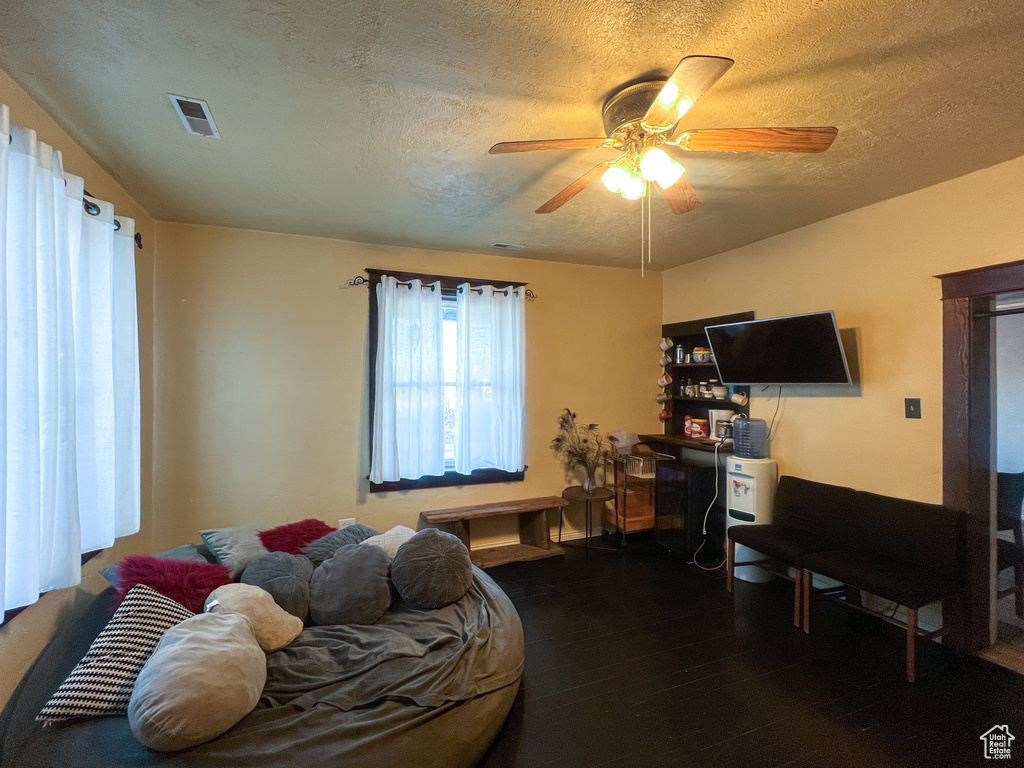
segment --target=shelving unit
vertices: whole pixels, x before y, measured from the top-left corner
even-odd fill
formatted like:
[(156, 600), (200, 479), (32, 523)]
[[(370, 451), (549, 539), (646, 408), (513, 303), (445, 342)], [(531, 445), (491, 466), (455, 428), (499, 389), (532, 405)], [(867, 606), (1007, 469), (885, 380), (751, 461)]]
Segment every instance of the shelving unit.
[[(665, 422), (665, 436), (688, 440), (684, 434), (684, 418), (687, 414), (695, 418), (708, 418), (709, 409), (728, 409), (744, 415), (749, 415), (748, 407), (738, 405), (729, 399), (690, 397), (679, 394), (685, 379), (708, 380), (719, 377), (715, 362), (699, 363), (673, 363), (664, 367), (673, 380), (670, 386), (672, 418)], [(704, 330), (705, 326), (745, 321), (754, 319), (753, 311), (662, 325), (662, 336), (671, 339), (677, 345), (683, 345), (688, 351), (697, 346), (707, 346), (707, 338)], [(749, 396), (749, 387), (739, 387), (739, 391)], [(690, 441), (693, 448), (701, 445), (700, 441)]]

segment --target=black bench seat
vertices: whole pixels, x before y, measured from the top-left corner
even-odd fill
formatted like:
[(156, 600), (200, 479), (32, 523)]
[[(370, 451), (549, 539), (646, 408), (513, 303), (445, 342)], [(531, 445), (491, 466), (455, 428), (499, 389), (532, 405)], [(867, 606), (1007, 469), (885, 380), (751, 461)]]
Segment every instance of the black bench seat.
[(918, 637), (930, 638), (942, 635), (942, 629), (927, 633), (918, 629), (918, 610), (928, 604), (958, 596), (964, 586), (962, 552), (962, 514), (940, 505), (917, 502), (785, 476), (781, 477), (773, 511), (772, 525), (734, 525), (729, 528), (728, 589), (732, 591), (734, 566), (745, 564), (734, 561), (737, 542), (796, 570), (795, 600), (803, 606), (794, 605), (794, 621), (809, 633), (811, 596), (816, 592), (812, 582), (815, 573), (845, 586), (817, 590), (818, 594), (866, 592), (906, 608), (906, 622), (862, 607), (859, 600), (847, 600), (847, 604), (907, 627), (907, 680), (915, 681), (915, 644)]

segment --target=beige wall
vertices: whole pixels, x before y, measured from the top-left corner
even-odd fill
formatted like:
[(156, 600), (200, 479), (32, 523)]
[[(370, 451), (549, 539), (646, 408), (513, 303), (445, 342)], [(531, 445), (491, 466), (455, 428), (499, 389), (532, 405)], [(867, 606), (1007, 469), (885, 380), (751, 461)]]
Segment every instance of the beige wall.
[[(422, 510), (560, 493), (569, 482), (548, 448), (560, 409), (568, 406), (605, 429), (658, 430), (656, 391), (661, 285), (657, 272), (641, 278), (637, 271), (540, 262), (535, 260), (366, 245), (334, 240), (203, 226), (159, 223), (160, 253), (156, 269), (156, 337), (155, 533), (159, 548), (194, 539), (199, 528), (243, 524), (270, 526), (312, 516), (331, 522), (347, 516), (382, 530), (400, 523), (414, 528)], [(527, 470), (525, 482), (380, 494), (368, 494), (366, 361), (368, 289), (342, 287), (366, 267), (523, 281), (540, 297), (527, 305)], [(507, 537), (512, 529), (495, 520), (479, 526), (474, 542)]]
[(151, 462), (152, 458), (152, 407), (153, 269), (156, 252), (155, 222), (124, 190), (118, 182), (92, 159), (52, 118), (35, 104), (7, 74), (0, 70), (0, 102), (10, 107), (12, 124), (36, 130), (39, 138), (62, 152), (65, 171), (85, 178), (87, 189), (96, 197), (113, 202), (117, 213), (136, 219), (136, 230), (142, 234), (145, 249), (136, 251), (140, 350), (142, 412), (142, 527), (139, 534), (119, 540), (115, 546), (85, 565), (82, 586), (48, 593), (0, 629), (0, 708), (4, 705), (24, 673), (58, 627), (77, 618), (89, 595), (100, 592), (107, 584), (97, 572), (100, 567), (115, 561), (126, 552), (149, 551), (151, 546), (152, 502)]
[[(1024, 188), (1024, 157), (954, 180), (858, 210), (663, 273), (664, 321), (671, 322), (748, 310), (761, 318), (833, 308), (840, 328), (854, 328), (858, 337), (861, 383), (859, 396), (827, 396), (825, 388), (817, 388), (812, 397), (783, 397), (771, 450), (783, 473), (931, 502), (941, 502), (942, 442), (942, 358), (940, 283), (933, 275), (1020, 259), (1024, 230), (1020, 189)], [(776, 388), (752, 399), (752, 415), (770, 420), (774, 411)], [(904, 419), (905, 397), (921, 397), (923, 419)]]

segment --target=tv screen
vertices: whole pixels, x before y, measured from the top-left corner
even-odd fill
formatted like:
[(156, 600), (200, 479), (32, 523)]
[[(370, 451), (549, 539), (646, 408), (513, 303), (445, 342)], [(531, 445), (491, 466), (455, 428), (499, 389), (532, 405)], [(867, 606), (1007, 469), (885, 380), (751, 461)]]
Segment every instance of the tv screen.
[(831, 384), (852, 382), (833, 311), (815, 313), (711, 326), (706, 327), (705, 331), (723, 384), (740, 385)]

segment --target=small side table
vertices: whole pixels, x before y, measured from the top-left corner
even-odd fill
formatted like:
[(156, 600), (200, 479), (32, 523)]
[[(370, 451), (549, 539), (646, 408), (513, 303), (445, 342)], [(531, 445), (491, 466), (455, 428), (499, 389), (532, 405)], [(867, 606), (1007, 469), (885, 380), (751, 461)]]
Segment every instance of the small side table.
[[(570, 486), (563, 491), (562, 497), (568, 501), (581, 501), (585, 503), (585, 521), (586, 531), (585, 548), (589, 553), (592, 524), (592, 506), (594, 502), (605, 502), (613, 499), (614, 495), (610, 488), (598, 487), (591, 491), (587, 491), (581, 486)], [(562, 526), (564, 515), (564, 507), (560, 512), (558, 540), (561, 544), (562, 534)], [(613, 549), (606, 547), (594, 547), (602, 549)]]

